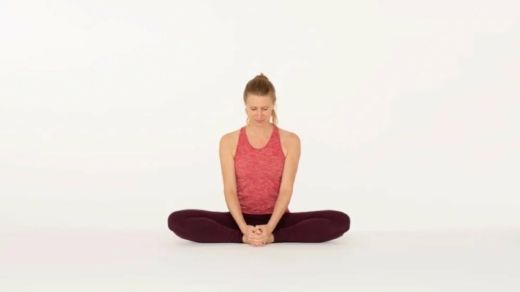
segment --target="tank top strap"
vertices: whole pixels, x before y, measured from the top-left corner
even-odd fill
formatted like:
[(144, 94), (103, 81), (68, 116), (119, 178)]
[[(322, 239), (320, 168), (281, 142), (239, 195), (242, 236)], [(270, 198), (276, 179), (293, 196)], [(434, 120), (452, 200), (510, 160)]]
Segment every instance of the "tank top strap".
[(273, 148), (271, 147), (277, 148), (281, 146), (280, 143), (280, 137), (279, 130), (277, 126), (273, 124), (273, 131), (268, 142), (268, 143), (265, 148)]
[(238, 154), (243, 151), (244, 147), (247, 147), (248, 142), (245, 131), (245, 127), (241, 127), (239, 130), (239, 135), (236, 147), (236, 154)]

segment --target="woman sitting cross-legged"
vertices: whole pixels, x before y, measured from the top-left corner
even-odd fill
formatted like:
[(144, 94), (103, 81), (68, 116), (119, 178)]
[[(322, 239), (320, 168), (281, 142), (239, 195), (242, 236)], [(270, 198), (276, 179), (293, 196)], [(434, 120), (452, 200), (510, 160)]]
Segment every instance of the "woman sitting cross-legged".
[(168, 228), (180, 238), (198, 243), (246, 243), (256, 247), (271, 243), (291, 242), (314, 243), (330, 241), (339, 238), (350, 229), (350, 216), (338, 210), (320, 210), (304, 212), (290, 212), (288, 207), (293, 193), (293, 187), (300, 158), (300, 138), (295, 134), (277, 127), (277, 116), (275, 111), (276, 95), (274, 85), (261, 73), (248, 82), (244, 91), (244, 101), (248, 118), (246, 126), (222, 136), (219, 147), (219, 152), (224, 188), (224, 196), (229, 212), (222, 212), (194, 209), (177, 210), (168, 216)]

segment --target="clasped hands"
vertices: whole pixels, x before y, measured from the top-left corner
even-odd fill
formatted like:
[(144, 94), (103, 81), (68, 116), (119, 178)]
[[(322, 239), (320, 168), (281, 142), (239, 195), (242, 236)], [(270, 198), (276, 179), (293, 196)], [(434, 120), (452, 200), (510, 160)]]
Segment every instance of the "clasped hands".
[(267, 244), (272, 243), (274, 239), (272, 232), (273, 232), (272, 228), (267, 225), (260, 225), (254, 226), (248, 225), (243, 233), (243, 242), (251, 245), (256, 247), (263, 246)]

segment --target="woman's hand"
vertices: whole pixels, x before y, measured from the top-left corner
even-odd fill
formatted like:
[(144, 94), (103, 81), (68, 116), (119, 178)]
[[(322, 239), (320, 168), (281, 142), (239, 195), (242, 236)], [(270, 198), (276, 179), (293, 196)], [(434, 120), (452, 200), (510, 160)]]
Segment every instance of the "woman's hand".
[(267, 244), (272, 243), (274, 240), (272, 233), (273, 230), (267, 225), (258, 225), (254, 227), (254, 233), (250, 240), (250, 243), (254, 246), (263, 246)]
[(243, 234), (242, 241), (245, 243), (250, 244), (254, 246), (258, 246), (256, 242), (258, 242), (257, 238), (260, 237), (261, 233), (256, 227), (249, 225), (248, 224), (242, 232)]

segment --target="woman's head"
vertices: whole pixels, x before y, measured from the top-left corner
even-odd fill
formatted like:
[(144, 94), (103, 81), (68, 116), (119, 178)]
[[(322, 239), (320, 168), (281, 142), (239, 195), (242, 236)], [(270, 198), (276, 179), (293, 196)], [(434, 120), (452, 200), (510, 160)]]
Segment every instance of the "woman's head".
[(261, 73), (249, 81), (246, 85), (243, 96), (246, 109), (248, 123), (254, 123), (260, 125), (270, 122), (272, 117), (272, 123), (277, 125), (278, 121), (275, 109), (276, 103), (276, 92), (273, 85), (265, 75)]

